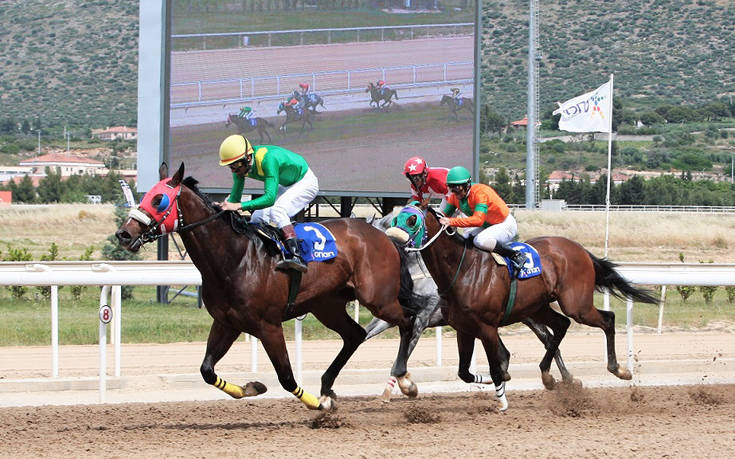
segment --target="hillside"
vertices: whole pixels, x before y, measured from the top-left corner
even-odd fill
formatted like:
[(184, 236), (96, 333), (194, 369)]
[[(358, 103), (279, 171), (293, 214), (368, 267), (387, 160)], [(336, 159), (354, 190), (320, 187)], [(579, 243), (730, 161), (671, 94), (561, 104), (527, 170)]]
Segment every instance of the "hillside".
[(0, 3), (0, 63), (0, 119), (11, 117), (17, 121), (27, 119), (35, 125), (36, 118), (40, 117), (42, 127), (67, 124), (71, 127), (102, 127), (119, 124), (134, 124), (137, 117), (138, 2), (119, 0), (86, 0), (82, 2), (69, 0), (5, 0)]
[[(616, 74), (616, 96), (628, 99), (630, 104), (680, 103), (701, 103), (735, 91), (734, 53), (735, 47), (735, 8), (731, 0), (623, 0), (619, 1), (563, 0), (541, 3), (541, 112), (552, 107), (554, 101), (567, 99), (602, 83), (611, 72)], [(94, 127), (133, 123), (136, 118), (137, 100), (138, 2), (115, 0), (72, 1), (6, 0), (0, 3), (0, 63), (0, 119), (34, 120), (39, 116), (43, 125)], [(523, 0), (489, 0), (483, 3), (483, 95), (496, 111), (506, 117), (522, 117), (526, 106), (527, 2)], [(258, 16), (274, 15), (274, 11), (249, 13), (247, 24), (233, 24), (230, 2), (174, 2), (208, 24), (221, 24), (222, 30), (201, 30), (197, 21), (181, 23), (177, 33), (263, 29)], [(412, 22), (411, 14), (391, 15), (363, 8), (360, 13), (389, 16), (385, 24)], [(285, 24), (298, 24), (302, 9), (278, 12), (277, 17)], [(468, 13), (449, 9), (435, 18), (455, 22), (466, 19)]]
[[(554, 102), (568, 99), (602, 84), (614, 72), (616, 96), (627, 99), (628, 104), (693, 104), (707, 102), (726, 94), (735, 95), (735, 3), (730, 0), (637, 0), (609, 1), (587, 0), (560, 0), (552, 2), (540, 2), (540, 112), (555, 108)], [(528, 2), (516, 0), (488, 0), (483, 3), (483, 59), (482, 63), (484, 95), (495, 111), (506, 116), (521, 117), (525, 114), (527, 83)]]

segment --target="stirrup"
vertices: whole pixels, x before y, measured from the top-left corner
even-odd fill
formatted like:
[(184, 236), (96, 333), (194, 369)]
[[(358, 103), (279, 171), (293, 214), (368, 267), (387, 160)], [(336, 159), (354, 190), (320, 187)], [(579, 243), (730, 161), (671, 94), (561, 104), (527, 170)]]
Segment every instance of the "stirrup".
[(307, 272), (308, 268), (299, 257), (294, 256), (289, 259), (284, 259), (280, 261), (276, 264), (276, 268), (281, 270), (285, 270), (292, 269), (303, 273)]

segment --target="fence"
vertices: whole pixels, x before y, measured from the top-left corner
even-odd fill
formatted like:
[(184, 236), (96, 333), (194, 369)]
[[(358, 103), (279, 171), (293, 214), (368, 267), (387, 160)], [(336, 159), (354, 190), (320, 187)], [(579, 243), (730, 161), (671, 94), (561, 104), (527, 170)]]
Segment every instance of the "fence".
[[(120, 296), (120, 285), (201, 285), (201, 276), (192, 263), (185, 261), (163, 262), (50, 262), (44, 263), (0, 262), (0, 286), (51, 286), (52, 348), (52, 376), (58, 377), (58, 285), (98, 285), (103, 286), (100, 298), (100, 402), (104, 401), (106, 371), (104, 347), (107, 341), (105, 324), (102, 316), (107, 312), (109, 320), (109, 304), (111, 304), (113, 325), (112, 340), (115, 347), (115, 375), (120, 377), (120, 323), (122, 308)], [(735, 286), (735, 264), (696, 264), (620, 263), (618, 270), (625, 278), (636, 284), (655, 285)], [(633, 339), (632, 324), (633, 302), (628, 298), (626, 310), (626, 329), (628, 342), (627, 367), (633, 371)], [(296, 344), (295, 367), (296, 378), (300, 379), (302, 366), (301, 341), (301, 321), (296, 321)], [(257, 339), (251, 339), (252, 371), (257, 371)], [(663, 314), (664, 302), (663, 295), (659, 308), (659, 333)], [(107, 294), (112, 291), (111, 302), (107, 302)], [(437, 366), (442, 364), (438, 353)]]
[(346, 94), (365, 91), (367, 82), (374, 82), (380, 79), (389, 81), (392, 88), (399, 88), (409, 86), (472, 83), (474, 67), (472, 62), (450, 62), (445, 63), (358, 69), (277, 75), (247, 78), (215, 80), (204, 80), (171, 84), (171, 108), (184, 108), (197, 105), (212, 105), (244, 100), (257, 101), (279, 99), (289, 94), (302, 82), (309, 81), (311, 90), (322, 95)]
[(446, 23), (436, 24), (334, 28), (301, 29), (221, 33), (171, 34), (171, 47), (176, 52), (196, 49), (200, 50), (258, 46), (264, 47), (279, 46), (300, 46), (312, 44), (325, 44), (366, 41), (405, 40), (442, 36), (472, 35), (474, 31), (474, 23)]

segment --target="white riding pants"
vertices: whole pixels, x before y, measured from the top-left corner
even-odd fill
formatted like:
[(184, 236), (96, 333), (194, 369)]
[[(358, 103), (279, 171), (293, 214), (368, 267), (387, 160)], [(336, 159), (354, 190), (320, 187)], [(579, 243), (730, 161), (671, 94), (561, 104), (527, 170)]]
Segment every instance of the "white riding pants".
[(317, 195), (319, 189), (317, 176), (309, 168), (302, 179), (288, 187), (284, 187), (279, 185), (276, 199), (272, 207), (257, 210), (252, 213), (251, 219), (251, 223), (258, 223), (275, 224), (279, 229), (291, 224), (291, 218), (310, 204)]
[(517, 223), (513, 216), (509, 214), (504, 221), (486, 228), (477, 227), (463, 233), (463, 237), (468, 238), (473, 237), (474, 244), (479, 247), (488, 251), (492, 251), (496, 247), (497, 243), (505, 244), (514, 240), (517, 235)]

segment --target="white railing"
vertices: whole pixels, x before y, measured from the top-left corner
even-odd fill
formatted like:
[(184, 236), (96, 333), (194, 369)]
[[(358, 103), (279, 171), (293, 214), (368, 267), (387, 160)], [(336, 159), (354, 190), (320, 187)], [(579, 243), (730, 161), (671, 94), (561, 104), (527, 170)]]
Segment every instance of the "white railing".
[[(617, 212), (663, 212), (686, 213), (735, 213), (735, 206), (704, 206), (682, 205), (610, 205), (610, 211)], [(604, 204), (565, 204), (561, 205), (561, 211), (605, 212), (606, 208)], [(525, 209), (525, 204), (508, 204), (510, 208), (519, 209)]]
[(380, 79), (388, 81), (391, 88), (398, 89), (412, 86), (458, 84), (472, 82), (474, 68), (472, 62), (450, 62), (444, 63), (358, 69), (277, 75), (235, 79), (205, 80), (175, 83), (171, 83), (171, 108), (184, 108), (192, 106), (220, 104), (229, 102), (275, 100), (292, 93), (299, 83), (309, 80), (311, 90), (323, 96), (365, 91), (368, 82), (374, 82)]
[[(121, 285), (201, 285), (201, 276), (193, 264), (187, 261), (111, 261), (107, 262), (51, 262), (39, 263), (17, 262), (0, 262), (0, 286), (51, 286), (52, 348), (52, 376), (58, 377), (58, 285), (89, 285), (112, 286), (113, 340), (115, 348), (115, 375), (120, 377), (120, 323), (122, 307), (119, 297)], [(735, 286), (735, 264), (633, 263), (620, 263), (618, 270), (627, 280), (636, 284), (650, 285)], [(106, 342), (106, 326), (100, 323), (100, 402), (104, 401), (106, 366), (103, 353)], [(628, 368), (633, 371), (633, 337), (632, 324), (633, 302), (628, 298), (626, 312), (626, 327), (628, 342)], [(295, 325), (296, 339), (295, 374), (299, 381), (303, 364), (301, 349), (301, 323), (297, 320)], [(252, 371), (257, 372), (257, 339), (251, 339)], [(103, 287), (100, 299), (101, 308), (107, 304), (108, 287)], [(663, 294), (659, 312), (659, 333), (664, 309), (664, 295)], [(441, 367), (441, 356), (437, 354), (437, 365)]]
[[(379, 26), (340, 28), (299, 29), (243, 32), (183, 34), (171, 34), (174, 51), (177, 47), (176, 40), (202, 39), (201, 50), (207, 50), (207, 38), (234, 38), (237, 47), (246, 47), (251, 45), (273, 47), (273, 37), (277, 35), (283, 35), (287, 36), (294, 35), (299, 37), (298, 42), (288, 43), (294, 46), (302, 46), (306, 44), (303, 37), (310, 35), (322, 35), (326, 37), (318, 43), (323, 44), (331, 44), (333, 40), (333, 35), (338, 34), (344, 37), (348, 33), (354, 33), (354, 40), (340, 40), (340, 42), (349, 41), (361, 42), (360, 32), (363, 32), (363, 41), (373, 41), (378, 40), (378, 32), (380, 41), (385, 41), (387, 32), (392, 32), (390, 40), (413, 39), (417, 35), (415, 31), (421, 29), (432, 31), (439, 29), (450, 29), (452, 35), (470, 35), (474, 33), (474, 23), (447, 23), (443, 24), (406, 25), (390, 26)], [(265, 37), (265, 42), (255, 44), (252, 39), (257, 37)], [(421, 35), (421, 39), (430, 35), (426, 33)], [(368, 38), (365, 39), (365, 32)]]

